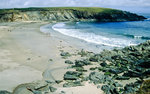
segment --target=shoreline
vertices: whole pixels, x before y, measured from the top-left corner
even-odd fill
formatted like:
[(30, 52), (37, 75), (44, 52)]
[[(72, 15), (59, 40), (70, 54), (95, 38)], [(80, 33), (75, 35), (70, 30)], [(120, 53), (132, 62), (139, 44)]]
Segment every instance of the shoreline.
[[(47, 79), (52, 81), (57, 80), (63, 80), (64, 73), (69, 70), (67, 69), (68, 65), (63, 63), (65, 61), (60, 55), (61, 51), (70, 52), (73, 54), (79, 52), (77, 51), (83, 49), (74, 47), (75, 46), (71, 44), (70, 45), (71, 41), (64, 41), (69, 37), (63, 36), (64, 39), (60, 38), (61, 34), (60, 36), (55, 35), (51, 35), (45, 34), (41, 32), (39, 26), (41, 26), (49, 24), (50, 23), (40, 22), (13, 22), (11, 23), (2, 23), (0, 24), (1, 34), (3, 31), (3, 34), (7, 32), (8, 33), (3, 36), (1, 36), (1, 38), (6, 37), (6, 39), (11, 38), (8, 43), (4, 38), (5, 45), (2, 46), (7, 50), (10, 51), (11, 55), (10, 56), (6, 56), (6, 59), (10, 58), (12, 59), (11, 63), (14, 64), (16, 71), (13, 72), (17, 73), (19, 74), (14, 75), (12, 72), (9, 78), (8, 77), (0, 81), (7, 81), (5, 82), (16, 80), (16, 82), (11, 85), (7, 84), (5, 89), (4, 84), (5, 86), (5, 83), (0, 85), (0, 87), (4, 87), (0, 89), (2, 90), (6, 90), (11, 92), (20, 84), (35, 82), (35, 81)], [(3, 75), (1, 74), (4, 71), (8, 71), (9, 75), (9, 71), (13, 71), (9, 68), (5, 69), (1, 67), (0, 68), (3, 71), (1, 72), (0, 73), (1, 78), (5, 77), (4, 73)], [(73, 56), (73, 57), (68, 58), (74, 61), (75, 59), (79, 59), (81, 57), (77, 56)], [(25, 76), (28, 77), (23, 79), (24, 81), (18, 79)], [(19, 69), (16, 68), (18, 66), (14, 63), (15, 61), (18, 65), (19, 64)], [(23, 70), (20, 66), (24, 66), (24, 72)], [(3, 26), (7, 26), (7, 28), (3, 28)], [(9, 32), (10, 27), (13, 28)], [(36, 73), (33, 72), (34, 70), (38, 72)], [(30, 72), (26, 70), (31, 70), (32, 72)], [(53, 78), (50, 76), (52, 76), (56, 79), (51, 79)], [(31, 67), (31, 69), (28, 69), (28, 67)], [(23, 72), (19, 73), (19, 70)], [(14, 79), (13, 76), (17, 76)], [(37, 78), (35, 79), (30, 79), (32, 78)], [(1, 63), (4, 64), (4, 63), (5, 62)], [(27, 79), (27, 81), (24, 80)], [(7, 60), (6, 63), (8, 62)], [(37, 75), (32, 75), (35, 74)], [(44, 76), (46, 77), (41, 77)]]
[[(144, 74), (144, 77), (149, 74), (149, 70), (147, 70), (142, 66), (138, 60), (139, 64), (140, 65), (132, 64), (132, 58), (138, 58), (133, 55), (139, 55), (139, 52), (141, 57), (145, 59), (147, 57), (142, 57), (143, 54), (148, 55), (149, 54), (144, 53), (150, 49), (146, 46), (150, 44), (149, 40), (146, 42), (137, 46), (132, 46), (126, 47), (122, 49), (115, 49), (110, 51), (106, 50), (102, 51), (102, 52), (96, 46), (86, 42), (79, 39), (75, 39), (75, 38), (63, 35), (59, 32), (55, 32), (50, 28), (53, 23), (43, 22), (14, 22), (10, 23), (0, 23), (0, 52), (1, 50), (0, 57), (0, 82), (4, 82), (0, 86), (1, 87), (0, 92), (3, 90), (9, 91), (14, 93), (12, 94), (31, 94), (36, 92), (41, 93), (46, 92), (56, 94), (71, 94), (69, 93), (77, 94), (81, 93), (82, 94), (90, 94), (94, 92), (96, 94), (103, 94), (107, 92), (123, 92), (121, 91), (117, 91), (122, 89), (126, 91), (125, 89), (129, 86), (129, 90), (132, 89), (133, 91), (139, 89), (135, 87), (133, 89), (134, 83), (141, 86), (141, 79), (139, 75)], [(41, 32), (40, 30), (44, 30), (42, 29), (46, 30), (46, 33)], [(141, 51), (142, 46), (145, 51), (140, 52)], [(134, 67), (138, 67), (137, 70), (134, 70)], [(122, 61), (117, 61), (119, 57)], [(144, 68), (145, 69), (141, 71), (140, 68)], [(132, 57), (125, 57), (129, 55)], [(135, 49), (138, 52), (134, 52)], [(124, 64), (121, 64), (123, 60)], [(133, 74), (127, 74), (131, 72)], [(130, 61), (131, 65), (128, 64)], [(126, 92), (131, 92), (130, 90)], [(145, 62), (141, 62), (145, 64)]]

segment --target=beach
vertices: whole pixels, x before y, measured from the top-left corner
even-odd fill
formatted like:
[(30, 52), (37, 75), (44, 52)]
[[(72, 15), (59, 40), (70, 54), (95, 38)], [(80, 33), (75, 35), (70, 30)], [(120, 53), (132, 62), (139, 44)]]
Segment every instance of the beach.
[[(47, 80), (47, 79), (51, 81), (59, 80), (63, 80), (63, 75), (64, 77), (65, 72), (73, 69), (67, 69), (68, 65), (64, 63), (65, 59), (64, 59), (59, 55), (62, 51), (71, 53), (72, 54), (79, 53), (77, 52), (84, 48), (90, 51), (92, 51), (91, 49), (87, 47), (88, 43), (84, 45), (85, 44), (81, 44), (85, 41), (77, 40), (73, 42), (72, 43), (73, 38), (71, 38), (59, 35), (53, 34), (56, 32), (49, 33), (45, 33), (41, 32), (40, 27), (49, 24), (48, 22), (13, 22), (9, 23), (0, 23), (0, 52), (1, 50), (0, 57), (0, 90), (6, 90), (12, 92), (17, 86), (21, 84), (30, 83), (38, 81)], [(63, 90), (68, 94), (67, 92), (73, 92), (73, 94), (83, 93), (90, 94), (90, 92), (95, 92), (95, 94), (99, 94), (100, 91), (102, 94), (102, 91), (97, 89), (94, 85), (85, 84), (85, 86), (75, 87), (78, 88), (78, 92), (74, 89), (72, 88), (68, 89), (70, 88), (65, 89), (60, 86), (57, 87), (57, 90), (56, 94), (59, 93)], [(81, 58), (82, 57), (74, 55), (68, 58), (73, 61), (73, 60)], [(83, 90), (88, 88), (92, 88), (89, 93), (87, 93), (88, 91)], [(77, 44), (78, 41), (78, 46)]]

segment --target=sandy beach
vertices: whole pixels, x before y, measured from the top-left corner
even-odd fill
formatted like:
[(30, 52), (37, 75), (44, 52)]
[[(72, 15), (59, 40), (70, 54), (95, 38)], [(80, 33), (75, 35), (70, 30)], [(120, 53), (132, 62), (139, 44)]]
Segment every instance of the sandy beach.
[[(14, 22), (10, 23), (0, 23), (0, 76), (0, 90), (6, 90), (12, 92), (18, 85), (26, 83), (29, 83), (40, 80), (45, 80), (47, 79), (52, 81), (59, 80), (63, 80), (64, 73), (70, 69), (67, 69), (68, 65), (64, 63), (65, 59), (63, 59), (60, 55), (61, 51), (68, 52), (72, 54), (76, 53), (80, 50), (84, 48), (85, 48), (90, 51), (92, 51), (91, 49), (87, 47), (88, 43), (86, 44), (82, 44), (83, 42), (82, 40), (79, 47), (79, 45), (77, 45), (78, 40), (74, 41), (76, 42), (71, 42), (73, 38), (68, 37), (60, 35), (58, 35), (58, 32), (51, 31), (50, 34), (41, 32), (40, 30), (44, 30), (39, 27), (49, 24), (50, 23), (44, 22)], [(67, 93), (65, 94), (70, 94), (71, 91), (72, 93), (73, 94), (79, 94), (79, 92), (82, 94), (92, 94), (89, 92), (95, 92), (95, 94), (100, 94), (101, 90), (96, 88), (94, 85), (88, 84), (86, 83), (81, 89), (80, 87), (70, 88), (63, 88), (60, 86), (56, 87), (58, 88), (56, 93), (58, 93), (58, 94), (63, 90)], [(75, 56), (73, 56), (69, 57), (70, 60), (74, 60), (81, 57), (73, 55)], [(88, 88), (94, 88), (89, 91), (88, 93), (87, 90)], [(77, 92), (76, 90), (78, 88)]]

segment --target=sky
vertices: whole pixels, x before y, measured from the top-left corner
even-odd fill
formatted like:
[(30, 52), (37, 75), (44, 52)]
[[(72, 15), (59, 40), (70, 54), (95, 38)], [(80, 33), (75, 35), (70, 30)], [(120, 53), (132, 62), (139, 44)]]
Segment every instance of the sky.
[(0, 0), (0, 8), (14, 8), (31, 7), (100, 7), (113, 8), (125, 10), (130, 11), (140, 12), (141, 11), (146, 12), (150, 12), (150, 0)]

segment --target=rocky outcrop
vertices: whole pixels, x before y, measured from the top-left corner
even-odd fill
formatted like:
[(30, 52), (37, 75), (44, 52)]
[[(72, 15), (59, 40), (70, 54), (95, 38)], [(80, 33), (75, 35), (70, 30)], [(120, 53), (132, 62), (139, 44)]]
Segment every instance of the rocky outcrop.
[(56, 9), (50, 8), (26, 8), (24, 9), (11, 9), (3, 10), (5, 9), (0, 10), (0, 22), (5, 22), (22, 21), (98, 21), (102, 22), (123, 21), (136, 21), (145, 19), (145, 17), (136, 15), (136, 14), (131, 13), (124, 11), (112, 9), (98, 8), (54, 8)]

